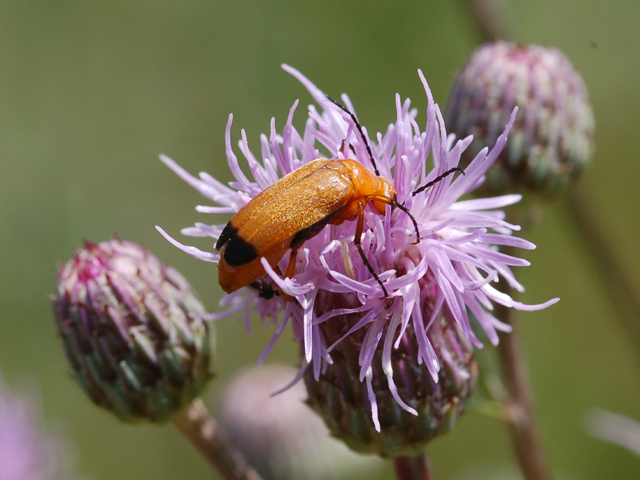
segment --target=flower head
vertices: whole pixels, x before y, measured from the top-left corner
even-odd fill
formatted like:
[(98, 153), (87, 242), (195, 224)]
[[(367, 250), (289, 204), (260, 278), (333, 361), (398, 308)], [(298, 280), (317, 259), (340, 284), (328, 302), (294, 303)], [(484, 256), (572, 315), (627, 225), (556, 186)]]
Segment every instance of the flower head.
[[(219, 316), (244, 309), (247, 318), (254, 309), (264, 319), (278, 320), (276, 332), (262, 359), (289, 323), (302, 346), (303, 363), (309, 379), (318, 381), (333, 368), (338, 368), (339, 358), (333, 358), (341, 345), (356, 339), (356, 381), (372, 416), (368, 420), (380, 431), (376, 400), (382, 384), (402, 412), (418, 416), (423, 400), (401, 396), (412, 388), (397, 385), (402, 368), (397, 367), (398, 351), (412, 347), (412, 365), (420, 370), (421, 381), (441, 382), (441, 371), (455, 370), (472, 383), (473, 375), (460, 370), (471, 361), (459, 342), (482, 346), (472, 326), (476, 322), (492, 344), (498, 341), (497, 331), (509, 329), (491, 314), (494, 303), (525, 310), (543, 309), (557, 300), (534, 306), (520, 304), (491, 286), (500, 277), (518, 290), (523, 290), (511, 271), (511, 266), (527, 266), (528, 261), (498, 252), (501, 245), (531, 249), (534, 245), (510, 234), (519, 228), (506, 222), (499, 208), (519, 201), (520, 195), (460, 201), (460, 197), (476, 188), (503, 148), (514, 116), (491, 150), (483, 149), (460, 176), (447, 175), (430, 188), (413, 195), (418, 188), (457, 166), (472, 137), (459, 140), (447, 135), (439, 107), (435, 104), (425, 79), (419, 71), (428, 100), (426, 127), (420, 128), (409, 102), (396, 97), (396, 120), (374, 142), (364, 127), (361, 132), (351, 117), (332, 103), (315, 85), (293, 68), (283, 66), (307, 88), (320, 108), (311, 105), (303, 133), (291, 124), (298, 102), (294, 103), (281, 135), (272, 119), (270, 136), (261, 136), (259, 161), (249, 148), (244, 130), (238, 147), (247, 160), (253, 180), (243, 174), (231, 144), (231, 115), (225, 134), (228, 163), (236, 180), (227, 187), (203, 172), (196, 179), (164, 155), (161, 160), (217, 206), (198, 206), (197, 211), (208, 213), (234, 213), (281, 177), (322, 156), (331, 159), (351, 158), (372, 169), (372, 160), (397, 193), (397, 201), (409, 210), (417, 222), (421, 240), (417, 244), (414, 224), (404, 210), (387, 208), (382, 216), (370, 206), (365, 210), (362, 246), (365, 256), (387, 289), (387, 297), (361, 258), (354, 243), (357, 221), (328, 226), (305, 242), (298, 255), (294, 278), (282, 278), (266, 259), (261, 260), (269, 279), (285, 294), (295, 298), (295, 303), (279, 297), (264, 299), (251, 290), (234, 292), (221, 301), (230, 308)], [(225, 225), (198, 224), (182, 231), (186, 235), (218, 239)], [(197, 258), (218, 263), (219, 254), (183, 245), (160, 230), (171, 242)], [(287, 270), (287, 256), (278, 264), (281, 271)], [(342, 96), (350, 112), (354, 110), (347, 96)], [(382, 454), (397, 454), (397, 449)], [(426, 166), (431, 158), (434, 168)], [(366, 145), (371, 145), (372, 159)], [(368, 451), (381, 449), (362, 447)]]
[(61, 268), (58, 277), (58, 293), (53, 298), (54, 314), (67, 359), (80, 386), (95, 404), (112, 412), (124, 421), (164, 421), (196, 397), (210, 378), (209, 363), (212, 356), (208, 326), (203, 320), (204, 308), (186, 280), (174, 269), (163, 264), (149, 251), (137, 244), (116, 238), (99, 244), (85, 242), (85, 249), (77, 250), (74, 258)]
[(36, 403), (32, 398), (17, 396), (12, 394), (0, 377), (0, 478), (4, 480), (61, 480), (67, 478), (76, 478), (70, 471), (72, 466), (65, 461), (65, 445), (63, 441), (55, 436), (45, 435), (42, 431), (39, 424), (39, 410)]
[(548, 195), (558, 193), (579, 177), (588, 163), (593, 151), (594, 119), (586, 88), (581, 77), (563, 53), (554, 48), (534, 45), (517, 45), (502, 41), (485, 44), (476, 49), (469, 60), (459, 71), (451, 91), (446, 117), (447, 124), (458, 137), (473, 135), (475, 140), (462, 157), (462, 163), (467, 164), (484, 146), (495, 142), (514, 107), (518, 106), (519, 110), (506, 146), (488, 173), (483, 191), (490, 194), (518, 192), (524, 190)]
[(304, 402), (307, 396), (303, 385), (299, 383), (274, 398), (271, 394), (296, 376), (295, 368), (279, 365), (254, 366), (236, 375), (223, 391), (220, 401), (219, 415), (220, 425), (231, 442), (257, 470), (264, 479), (315, 479), (362, 478), (364, 472), (370, 471), (380, 466), (375, 458), (358, 456), (332, 437), (322, 421)]

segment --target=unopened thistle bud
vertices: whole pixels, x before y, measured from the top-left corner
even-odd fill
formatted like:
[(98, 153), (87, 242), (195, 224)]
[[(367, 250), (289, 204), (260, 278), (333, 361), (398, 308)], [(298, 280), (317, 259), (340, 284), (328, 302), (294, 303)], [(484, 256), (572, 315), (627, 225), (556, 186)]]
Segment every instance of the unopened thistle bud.
[(112, 412), (122, 420), (162, 422), (197, 397), (211, 376), (209, 365), (212, 356), (209, 327), (203, 320), (204, 308), (186, 280), (174, 269), (164, 265), (150, 252), (137, 244), (115, 238), (100, 244), (85, 242), (85, 250), (77, 250), (74, 258), (61, 268), (58, 277), (58, 293), (53, 299), (54, 314), (65, 353), (75, 378), (84, 391), (95, 404)]
[(263, 479), (326, 480), (331, 479), (362, 478), (365, 472), (380, 464), (375, 458), (355, 455), (342, 443), (331, 437), (323, 421), (304, 403), (307, 395), (301, 382), (281, 393), (274, 394), (292, 381), (297, 374), (294, 368), (278, 365), (249, 368), (236, 376), (224, 390), (220, 402), (220, 423), (230, 441), (258, 471)]
[(451, 91), (446, 117), (447, 126), (460, 138), (473, 134), (474, 142), (463, 154), (461, 163), (468, 164), (483, 147), (495, 143), (515, 106), (520, 107), (505, 148), (487, 174), (487, 179), (479, 193), (484, 195), (528, 191), (550, 196), (561, 191), (576, 179), (587, 165), (593, 150), (594, 119), (584, 82), (565, 56), (559, 50), (549, 47), (516, 45), (501, 41), (480, 46), (458, 73)]

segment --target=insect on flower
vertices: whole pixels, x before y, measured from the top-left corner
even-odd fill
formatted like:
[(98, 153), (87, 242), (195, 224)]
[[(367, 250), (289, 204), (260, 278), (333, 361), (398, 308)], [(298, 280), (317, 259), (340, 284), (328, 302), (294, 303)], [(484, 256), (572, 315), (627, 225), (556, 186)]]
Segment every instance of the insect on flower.
[[(503, 245), (530, 250), (535, 245), (512, 234), (520, 228), (506, 221), (502, 208), (520, 201), (519, 195), (467, 200), (460, 199), (483, 183), (485, 175), (503, 149), (516, 112), (492, 147), (481, 150), (461, 175), (455, 175), (462, 154), (473, 138), (456, 139), (449, 134), (423, 74), (418, 72), (427, 96), (426, 123), (421, 127), (416, 120), (418, 111), (396, 94), (396, 119), (374, 140), (349, 111), (355, 111), (346, 96), (341, 97), (347, 108), (337, 107), (313, 83), (294, 68), (282, 66), (304, 85), (320, 108), (310, 104), (303, 131), (292, 125), (298, 101), (294, 102), (280, 134), (273, 118), (269, 134), (260, 135), (259, 153), (251, 150), (244, 129), (238, 145), (251, 173), (245, 175), (232, 145), (232, 114), (225, 130), (225, 152), (234, 180), (226, 185), (204, 171), (196, 178), (164, 154), (160, 160), (215, 205), (197, 205), (199, 213), (235, 215), (229, 225), (201, 223), (182, 229), (183, 235), (213, 239), (220, 248), (212, 252), (179, 242), (158, 226), (159, 232), (172, 244), (201, 261), (228, 264), (232, 236), (239, 235), (242, 247), (254, 247), (257, 257), (237, 266), (229, 265), (229, 281), (238, 282), (237, 289), (221, 300), (222, 310), (208, 317), (211, 321), (242, 312), (248, 329), (255, 311), (265, 324), (277, 324), (274, 334), (260, 358), (262, 362), (290, 325), (300, 346), (303, 360), (297, 379), (304, 378), (314, 408), (332, 421), (332, 434), (342, 439), (352, 434), (337, 431), (344, 426), (358, 426), (351, 437), (362, 451), (398, 455), (409, 432), (412, 449), (449, 429), (462, 411), (475, 382), (472, 355), (474, 346), (483, 346), (473, 327), (478, 325), (493, 345), (499, 341), (498, 331), (510, 329), (491, 314), (495, 304), (522, 310), (540, 310), (556, 302), (557, 298), (538, 305), (524, 305), (492, 286), (499, 278), (521, 292), (512, 268), (530, 265), (526, 260), (499, 250)], [(335, 190), (330, 201), (318, 192), (327, 185)], [(418, 441), (414, 435), (417, 425), (430, 425)], [(313, 181), (294, 184), (308, 173)], [(269, 229), (286, 230), (281, 238)], [(367, 425), (385, 435), (370, 434)], [(445, 422), (432, 422), (434, 415)]]
[[(386, 205), (402, 210), (410, 217), (416, 232), (416, 244), (420, 242), (419, 228), (414, 217), (406, 207), (398, 202), (396, 191), (389, 181), (381, 176), (361, 127), (354, 114), (336, 101), (327, 96), (330, 101), (351, 117), (367, 149), (375, 174), (362, 164), (352, 159), (334, 160), (323, 158), (316, 159), (291, 172), (256, 196), (236, 213), (229, 223), (225, 226), (215, 246), (220, 253), (218, 268), (219, 283), (224, 292), (231, 293), (245, 286), (251, 286), (264, 297), (271, 297), (275, 292), (270, 284), (258, 280), (267, 274), (260, 260), (263, 256), (274, 269), (287, 251), (291, 251), (284, 277), (291, 278), (295, 274), (297, 254), (305, 241), (315, 236), (328, 224), (340, 225), (345, 221), (357, 220), (354, 242), (362, 260), (383, 291), (384, 297), (388, 297), (388, 291), (363, 251), (361, 242), (364, 226), (364, 210), (370, 202), (378, 214), (385, 215)], [(414, 191), (414, 195), (433, 185), (447, 176), (462, 169), (453, 168)], [(348, 147), (343, 144), (343, 152)]]

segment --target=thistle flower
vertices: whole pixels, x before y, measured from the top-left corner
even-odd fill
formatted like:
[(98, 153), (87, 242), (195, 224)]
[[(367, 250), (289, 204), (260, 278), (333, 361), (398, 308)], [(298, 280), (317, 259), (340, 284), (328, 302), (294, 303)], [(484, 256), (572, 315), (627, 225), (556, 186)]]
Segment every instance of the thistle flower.
[(58, 480), (76, 478), (71, 472), (71, 466), (65, 459), (65, 445), (61, 438), (51, 435), (46, 435), (40, 427), (39, 410), (35, 401), (31, 398), (12, 394), (0, 377), (0, 480)]
[(484, 194), (497, 194), (519, 192), (523, 189), (545, 195), (558, 193), (578, 178), (588, 163), (593, 150), (594, 119), (584, 82), (565, 56), (557, 49), (532, 45), (516, 45), (501, 41), (481, 45), (458, 73), (451, 91), (446, 116), (446, 123), (458, 137), (474, 135), (474, 141), (462, 156), (462, 164), (468, 164), (485, 145), (494, 144), (515, 105), (520, 108), (505, 148), (487, 174), (487, 180), (482, 188)]
[(312, 480), (362, 477), (365, 472), (380, 466), (376, 458), (357, 456), (335, 439), (330, 437), (329, 432), (322, 421), (304, 402), (307, 396), (303, 385), (299, 383), (277, 396), (272, 396), (273, 392), (292, 380), (296, 374), (296, 369), (281, 365), (270, 365), (250, 368), (238, 374), (224, 389), (220, 401), (219, 418), (221, 426), (231, 442), (257, 470), (263, 479), (281, 479)]
[(95, 404), (110, 411), (124, 421), (164, 421), (197, 397), (210, 377), (209, 364), (211, 356), (209, 328), (202, 318), (206, 311), (186, 280), (174, 269), (164, 265), (150, 252), (137, 244), (116, 238), (99, 244), (85, 242), (85, 249), (76, 251), (74, 258), (61, 268), (58, 277), (58, 294), (52, 298), (55, 317), (65, 354), (77, 382)]
[[(164, 155), (162, 161), (217, 206), (198, 206), (197, 211), (208, 213), (234, 213), (256, 195), (295, 169), (319, 157), (338, 159), (349, 157), (369, 167), (368, 143), (382, 176), (390, 180), (400, 202), (415, 216), (422, 240), (416, 244), (415, 228), (405, 211), (387, 209), (384, 217), (366, 209), (362, 245), (366, 256), (389, 292), (386, 298), (353, 246), (355, 221), (326, 227), (306, 243), (299, 253), (295, 277), (282, 279), (263, 258), (268, 281), (297, 301), (289, 302), (280, 297), (265, 299), (245, 288), (226, 296), (220, 304), (229, 309), (216, 315), (216, 319), (242, 310), (249, 326), (249, 314), (256, 311), (264, 321), (278, 324), (274, 336), (261, 357), (261, 362), (289, 323), (301, 347), (303, 363), (299, 377), (305, 376), (310, 404), (323, 416), (333, 435), (343, 439), (354, 449), (392, 457), (420, 449), (428, 440), (452, 427), (473, 387), (475, 376), (471, 345), (483, 346), (473, 327), (477, 325), (492, 344), (498, 343), (497, 331), (509, 329), (491, 314), (494, 303), (524, 310), (537, 310), (555, 303), (557, 299), (531, 307), (515, 301), (490, 285), (500, 277), (516, 289), (522, 291), (510, 268), (530, 264), (525, 260), (498, 252), (499, 245), (531, 249), (534, 245), (510, 234), (520, 228), (505, 221), (500, 208), (519, 201), (520, 195), (460, 201), (460, 197), (478, 187), (503, 148), (514, 116), (492, 149), (482, 149), (460, 177), (447, 176), (431, 188), (412, 196), (417, 187), (456, 167), (473, 138), (457, 140), (447, 134), (441, 114), (420, 71), (428, 101), (426, 126), (421, 130), (409, 102), (396, 97), (396, 120), (373, 142), (364, 128), (361, 136), (352, 119), (332, 103), (307, 78), (289, 66), (283, 67), (306, 87), (322, 110), (310, 105), (304, 132), (297, 132), (292, 123), (298, 101), (294, 104), (280, 136), (272, 119), (270, 135), (260, 137), (260, 163), (249, 148), (244, 130), (238, 147), (247, 160), (254, 181), (243, 174), (231, 144), (231, 115), (225, 134), (228, 164), (237, 180), (225, 186), (204, 172), (196, 179)], [(181, 232), (189, 236), (218, 238), (224, 225), (198, 224)], [(184, 245), (159, 229), (172, 243), (198, 259), (218, 263), (219, 254)], [(342, 96), (349, 110), (354, 111), (348, 97)], [(285, 272), (287, 256), (278, 265)], [(430, 156), (434, 167), (426, 168)]]

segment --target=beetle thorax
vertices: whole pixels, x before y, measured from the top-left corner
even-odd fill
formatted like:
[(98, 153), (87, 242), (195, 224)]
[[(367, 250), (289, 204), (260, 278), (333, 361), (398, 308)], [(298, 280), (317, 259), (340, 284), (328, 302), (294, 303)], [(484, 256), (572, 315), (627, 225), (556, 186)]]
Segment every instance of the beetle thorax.
[(357, 161), (350, 159), (338, 161), (340, 166), (339, 170), (343, 176), (349, 180), (353, 187), (351, 197), (347, 205), (343, 208), (343, 212), (339, 217), (344, 220), (351, 220), (357, 215), (359, 203), (365, 204), (371, 202), (376, 210), (383, 216), (385, 212), (385, 205), (391, 202), (384, 202), (379, 200), (375, 200), (370, 197), (385, 197), (391, 199), (395, 198), (395, 191), (390, 182), (382, 177), (378, 177), (369, 169)]

